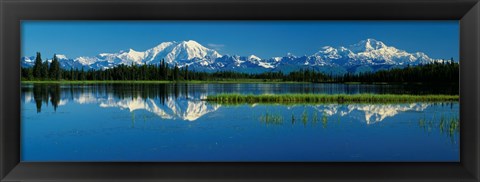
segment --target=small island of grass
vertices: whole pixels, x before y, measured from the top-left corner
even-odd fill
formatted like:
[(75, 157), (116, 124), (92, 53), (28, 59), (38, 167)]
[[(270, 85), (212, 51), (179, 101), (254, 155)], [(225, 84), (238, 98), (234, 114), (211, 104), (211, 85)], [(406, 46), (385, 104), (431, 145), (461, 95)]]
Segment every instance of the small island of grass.
[(459, 95), (416, 95), (394, 94), (288, 94), (266, 95), (255, 95), (233, 94), (220, 94), (218, 95), (210, 95), (204, 100), (221, 104), (238, 104), (247, 103), (251, 104), (256, 103), (398, 103), (421, 102), (444, 102), (459, 101)]

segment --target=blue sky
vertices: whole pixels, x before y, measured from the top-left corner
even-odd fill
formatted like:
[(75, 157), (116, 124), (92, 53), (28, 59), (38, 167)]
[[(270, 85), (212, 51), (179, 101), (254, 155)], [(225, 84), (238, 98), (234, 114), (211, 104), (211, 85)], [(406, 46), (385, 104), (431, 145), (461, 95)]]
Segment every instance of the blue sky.
[(283, 56), (290, 52), (295, 55), (312, 55), (324, 46), (347, 46), (368, 38), (379, 40), (388, 45), (411, 52), (424, 52), (432, 58), (443, 58), (448, 59), (452, 57), (457, 61), (459, 56), (459, 21), (453, 21), (24, 21), (21, 23), (22, 29), (22, 56), (33, 56), (37, 51), (41, 52), (43, 57), (52, 57), (54, 53), (63, 54), (70, 58), (81, 56), (94, 56), (100, 53), (112, 53), (131, 48), (138, 51), (143, 51), (157, 45), (162, 42), (171, 41), (194, 40), (207, 47), (217, 49), (220, 54), (256, 55), (262, 58), (267, 58), (275, 56)]

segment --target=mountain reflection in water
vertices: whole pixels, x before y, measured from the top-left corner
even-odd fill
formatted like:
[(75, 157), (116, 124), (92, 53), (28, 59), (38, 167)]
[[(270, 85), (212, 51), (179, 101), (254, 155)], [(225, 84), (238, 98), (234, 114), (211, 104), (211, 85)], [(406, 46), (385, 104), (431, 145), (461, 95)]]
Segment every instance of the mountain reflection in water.
[(298, 84), (95, 84), (89, 85), (23, 84), (21, 93), (22, 109), (22, 161), (188, 161), (316, 161), (347, 162), (390, 161), (394, 162), (443, 161), (459, 161), (459, 102), (433, 103), (424, 102), (376, 104), (367, 103), (351, 104), (304, 104), (284, 105), (280, 104), (222, 105), (201, 100), (210, 94), (231, 93), (254, 94), (307, 93), (354, 94), (358, 93), (421, 94), (451, 94), (456, 92), (451, 89), (419, 86), (389, 85)]
[[(51, 104), (56, 112), (58, 107), (73, 102), (77, 104), (95, 104), (102, 108), (118, 108), (132, 112), (136, 110), (144, 110), (154, 114), (164, 119), (177, 119), (190, 121), (194, 121), (206, 114), (218, 110), (222, 105), (208, 102), (200, 100), (207, 97), (208, 88), (206, 84), (201, 87), (196, 87), (194, 91), (189, 91), (189, 87), (185, 84), (141, 84), (77, 86), (73, 85), (49, 85), (41, 84), (23, 88), (23, 102), (35, 102), (37, 108), (37, 112), (41, 112), (42, 108)], [(344, 117), (351, 117), (355, 119), (363, 121), (367, 124), (371, 124), (383, 121), (386, 117), (392, 117), (402, 112), (421, 112), (433, 104), (449, 105), (451, 108), (453, 103), (403, 103), (399, 104), (329, 104), (307, 105), (295, 105), (287, 107), (310, 107), (329, 116), (338, 115)], [(249, 106), (254, 108), (256, 104)], [(224, 90), (220, 89), (222, 94)]]

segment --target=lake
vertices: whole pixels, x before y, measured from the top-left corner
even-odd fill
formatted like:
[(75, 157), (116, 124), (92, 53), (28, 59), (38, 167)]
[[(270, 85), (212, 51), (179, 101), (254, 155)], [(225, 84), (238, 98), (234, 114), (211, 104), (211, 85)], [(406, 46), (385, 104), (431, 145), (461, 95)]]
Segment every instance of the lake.
[(222, 162), (386, 162), (459, 162), (460, 155), (459, 120), (459, 102), (365, 104), (254, 104), (222, 105), (201, 100), (209, 95), (224, 93), (264, 94), (301, 93), (353, 94), (362, 93), (395, 94), (458, 94), (458, 86), (426, 85), (376, 85), (354, 84), (259, 84), (199, 84), (164, 84), (22, 84), (21, 91), (22, 114), (21, 129), (21, 160), (25, 162), (89, 162), (93, 161), (162, 162), (190, 162), (194, 161), (203, 162), (217, 161)]

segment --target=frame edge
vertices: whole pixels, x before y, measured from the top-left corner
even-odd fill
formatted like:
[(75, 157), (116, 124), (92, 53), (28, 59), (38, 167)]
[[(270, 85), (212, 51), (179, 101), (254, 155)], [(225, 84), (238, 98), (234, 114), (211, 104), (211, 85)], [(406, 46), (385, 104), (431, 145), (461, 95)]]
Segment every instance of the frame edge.
[(469, 76), (466, 71), (460, 73), (461, 80), (460, 81), (461, 92), (469, 93), (468, 98), (464, 97), (460, 97), (460, 104), (468, 107), (460, 107), (461, 115), (475, 116), (467, 119), (472, 121), (472, 127), (461, 127), (461, 156), (468, 156), (461, 158), (462, 164), (465, 168), (476, 180), (480, 180), (480, 172), (479, 168), (480, 164), (480, 148), (479, 137), (480, 126), (479, 122), (480, 114), (479, 110), (480, 108), (479, 94), (480, 90), (480, 76), (479, 72), (480, 68), (480, 54), (478, 48), (480, 45), (480, 2), (470, 9), (460, 21), (460, 41), (462, 45), (469, 45), (460, 49), (460, 60), (470, 60), (468, 61), (461, 61), (460, 70), (468, 70)]
[[(5, 38), (10, 40), (15, 38), (4, 37), (4, 33), (3, 33), (5, 21), (5, 15), (4, 7), (6, 0), (0, 0), (0, 40), (2, 40), (0, 47), (0, 68), (0, 106), (0, 141), (1, 139), (0, 148), (0, 182), (9, 175), (9, 173), (16, 169), (19, 165), (10, 167), (13, 169), (8, 169), (7, 165), (4, 164), (5, 160), (10, 160), (6, 158), (7, 152), (3, 152), (7, 149), (5, 142), (7, 142), (6, 125), (5, 109), (3, 99), (8, 96), (5, 90), (5, 82), (7, 79), (7, 71), (4, 67), (6, 59), (6, 49), (12, 50), (16, 50), (20, 48), (9, 48), (5, 47), (6, 43)], [(468, 37), (463, 39), (468, 42), (474, 42), (477, 49), (480, 44), (479, 19), (480, 21), (480, 6), (478, 2), (464, 17), (467, 21), (473, 19), (477, 22), (475, 25), (475, 31), (476, 39), (472, 40), (468, 40)], [(476, 179), (477, 182), (480, 178), (480, 173), (479, 169), (480, 163), (479, 159), (480, 155), (478, 152), (480, 143), (478, 141), (479, 134), (477, 133), (473, 136), (477, 138), (475, 144), (476, 160), (472, 161), (472, 163), (462, 163)], [(474, 79), (476, 84), (469, 87), (475, 87), (472, 92), (474, 91), (478, 94), (480, 90), (479, 80), (479, 64), (477, 63), (471, 63), (475, 66), (469, 65), (476, 75)], [(470, 128), (476, 132), (480, 131), (478, 120), (480, 117), (478, 110), (480, 106), (478, 95), (476, 95), (474, 100), (469, 102), (476, 102), (475, 110), (469, 112), (475, 112), (476, 127)], [(475, 52), (476, 60), (478, 62), (480, 55), (479, 50), (472, 50)], [(461, 42), (464, 40), (460, 37)], [(57, 3), (61, 1), (53, 1)], [(467, 1), (461, 1), (464, 3)], [(461, 75), (465, 78), (465, 75)], [(462, 84), (465, 85), (469, 84)]]

